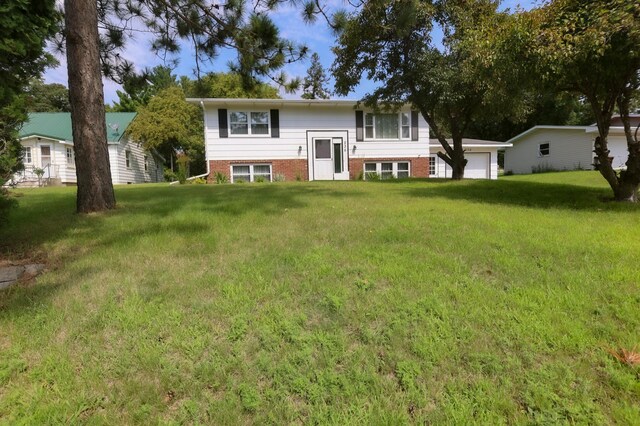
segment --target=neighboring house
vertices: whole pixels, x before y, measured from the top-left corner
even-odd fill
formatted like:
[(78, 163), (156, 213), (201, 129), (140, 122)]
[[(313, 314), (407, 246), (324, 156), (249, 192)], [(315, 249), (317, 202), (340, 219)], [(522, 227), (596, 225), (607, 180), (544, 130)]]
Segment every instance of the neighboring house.
[[(23, 149), (24, 170), (14, 176), (14, 180), (18, 185), (27, 186), (37, 185), (38, 179), (33, 169), (44, 169), (43, 181), (48, 184), (75, 185), (77, 181), (76, 175), (73, 140), (70, 113), (31, 113), (28, 120), (21, 130), (19, 135)], [(114, 184), (157, 182), (163, 180), (163, 159), (158, 154), (147, 151), (138, 143), (130, 141), (126, 135), (125, 131), (137, 113), (106, 113), (107, 139), (112, 180)]]
[[(200, 105), (204, 109), (206, 155), (209, 179), (214, 180), (216, 173), (225, 174), (232, 182), (262, 179), (269, 181), (280, 179), (291, 180), (351, 180), (370, 177), (373, 172), (382, 178), (431, 177), (429, 166), (431, 162), (428, 125), (420, 115), (407, 106), (394, 113), (388, 112), (375, 113), (369, 109), (357, 108), (357, 101), (341, 100), (226, 99), (210, 99), (187, 99), (192, 103)], [(493, 146), (483, 147), (482, 152), (496, 152)], [(486, 177), (493, 176), (492, 172), (486, 169)]]
[[(594, 142), (599, 133), (596, 125), (586, 126), (553, 126), (541, 125), (532, 128), (509, 140), (513, 147), (506, 149), (504, 169), (506, 173), (523, 174), (547, 171), (594, 169)], [(628, 155), (626, 137), (619, 117), (613, 117), (611, 123), (608, 139), (608, 147), (613, 167), (617, 169), (624, 168)], [(632, 115), (630, 119), (633, 131), (640, 123), (640, 115)]]
[[(475, 179), (498, 179), (498, 151), (513, 146), (509, 143), (475, 139), (463, 138), (462, 142), (465, 158), (468, 161), (464, 172), (464, 178)], [(451, 178), (453, 169), (437, 156), (438, 152), (445, 152), (440, 143), (437, 139), (431, 139), (430, 144), (430, 177), (443, 178)], [(453, 141), (450, 139), (446, 140), (452, 145)]]

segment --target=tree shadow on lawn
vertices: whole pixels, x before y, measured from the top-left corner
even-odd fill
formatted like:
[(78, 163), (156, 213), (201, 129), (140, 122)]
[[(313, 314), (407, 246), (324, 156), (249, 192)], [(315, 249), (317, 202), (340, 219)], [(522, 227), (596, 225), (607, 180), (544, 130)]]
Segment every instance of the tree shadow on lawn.
[[(94, 252), (118, 245), (125, 247), (141, 239), (167, 233), (194, 238), (211, 236), (215, 225), (216, 218), (240, 217), (254, 213), (272, 217), (307, 207), (314, 197), (355, 197), (358, 193), (301, 184), (286, 185), (247, 184), (243, 185), (223, 185), (155, 186), (115, 187), (118, 206), (115, 210), (98, 214), (82, 215), (75, 214), (75, 190), (38, 191), (19, 198), (19, 207), (12, 212), (9, 223), (0, 229), (0, 260), (7, 259), (12, 261), (41, 262), (47, 263), (50, 270), (81, 258), (83, 252)], [(55, 283), (44, 286), (30, 282), (7, 290), (0, 290), (0, 299), (11, 299), (0, 302), (0, 312), (15, 303), (20, 306), (48, 298), (61, 288), (79, 283)], [(77, 250), (61, 249), (54, 244), (62, 239), (68, 239), (78, 245)], [(202, 214), (211, 217), (212, 226), (202, 222)], [(189, 212), (199, 213), (199, 220), (193, 221)], [(92, 270), (86, 273), (94, 274), (102, 271)], [(127, 227), (129, 221), (133, 226)]]
[(568, 184), (542, 183), (505, 180), (473, 180), (455, 181), (438, 179), (430, 180), (424, 179), (425, 185), (418, 187), (413, 186), (408, 189), (408, 194), (415, 197), (439, 198), (509, 206), (517, 206), (533, 208), (545, 208), (596, 211), (640, 211), (640, 205), (613, 202), (611, 191), (607, 188), (598, 188), (579, 186)]

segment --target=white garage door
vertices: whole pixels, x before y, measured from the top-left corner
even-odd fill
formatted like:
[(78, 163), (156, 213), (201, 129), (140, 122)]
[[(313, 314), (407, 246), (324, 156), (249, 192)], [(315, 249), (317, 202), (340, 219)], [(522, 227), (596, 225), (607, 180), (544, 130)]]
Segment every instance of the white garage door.
[(467, 165), (466, 165), (464, 174), (465, 178), (476, 179), (490, 179), (490, 153), (465, 153), (465, 157), (468, 161)]
[[(464, 177), (467, 179), (490, 179), (490, 153), (465, 153), (465, 157), (468, 161), (465, 168)], [(451, 177), (452, 171), (450, 167), (446, 164), (445, 169), (446, 177)]]

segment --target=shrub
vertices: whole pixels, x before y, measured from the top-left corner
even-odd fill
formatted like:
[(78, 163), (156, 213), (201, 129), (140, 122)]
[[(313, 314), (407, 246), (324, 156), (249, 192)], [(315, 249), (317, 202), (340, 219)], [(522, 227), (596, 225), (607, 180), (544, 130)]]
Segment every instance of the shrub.
[(262, 183), (266, 182), (266, 178), (263, 176), (257, 176), (254, 178), (254, 182), (258, 183)]
[(356, 179), (357, 180), (361, 181), (364, 180), (364, 173), (362, 170), (357, 174)]
[(192, 184), (206, 184), (207, 182), (204, 178), (201, 177), (188, 181)]
[(300, 173), (296, 173), (296, 181), (302, 181), (302, 177)]
[(284, 175), (282, 174), (275, 174), (273, 180), (275, 182), (284, 182), (286, 180)]
[(175, 172), (172, 170), (168, 168), (165, 168), (163, 173), (164, 177), (164, 180), (170, 182), (176, 181), (179, 179), (178, 178)]
[(227, 175), (221, 172), (215, 172), (214, 175), (215, 180), (217, 184), (224, 184), (229, 182), (229, 179)]
[(365, 174), (365, 178), (366, 180), (375, 181), (379, 181), (380, 179), (380, 175), (376, 172), (368, 172)]

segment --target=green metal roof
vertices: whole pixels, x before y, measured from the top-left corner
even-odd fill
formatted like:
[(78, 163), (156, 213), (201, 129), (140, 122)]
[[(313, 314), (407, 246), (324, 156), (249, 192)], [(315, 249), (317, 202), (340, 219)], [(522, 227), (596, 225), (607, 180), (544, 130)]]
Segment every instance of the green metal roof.
[[(20, 138), (25, 138), (31, 136), (39, 136), (59, 140), (68, 141), (73, 142), (71, 119), (70, 113), (61, 112), (57, 113), (30, 113), (28, 121), (25, 122), (20, 132)], [(109, 143), (119, 142), (127, 128), (136, 115), (134, 112), (106, 112), (107, 135), (107, 139)]]

